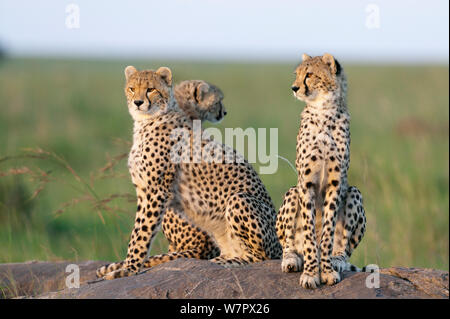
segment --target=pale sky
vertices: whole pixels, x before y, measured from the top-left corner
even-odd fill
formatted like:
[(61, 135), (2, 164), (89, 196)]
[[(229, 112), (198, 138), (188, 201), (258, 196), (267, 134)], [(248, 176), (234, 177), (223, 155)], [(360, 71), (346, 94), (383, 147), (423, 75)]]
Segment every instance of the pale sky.
[[(287, 61), (296, 60), (304, 51), (313, 56), (329, 52), (344, 60), (370, 62), (378, 61), (414, 63), (448, 63), (449, 31), (449, 4), (447, 0), (408, 1), (392, 0), (369, 1), (363, 0), (279, 1), (191, 0), (162, 0), (156, 1), (134, 0), (123, 1), (63, 0), (0, 0), (0, 44), (12, 55), (39, 55), (87, 57), (140, 57), (144, 58), (214, 60), (262, 60)], [(79, 28), (69, 29), (66, 25), (66, 6), (72, 3), (79, 6)]]

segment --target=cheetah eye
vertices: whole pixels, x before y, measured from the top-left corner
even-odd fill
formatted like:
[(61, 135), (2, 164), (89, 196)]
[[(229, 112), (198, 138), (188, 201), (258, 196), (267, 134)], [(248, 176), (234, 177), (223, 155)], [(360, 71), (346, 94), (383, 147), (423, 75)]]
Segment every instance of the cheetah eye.
[(130, 92), (134, 93), (134, 88), (130, 87), (128, 88)]
[(148, 88), (147, 91), (147, 93), (151, 93), (152, 92), (157, 90), (154, 88)]
[(309, 78), (312, 74), (311, 72), (307, 72), (305, 76), (305, 79)]

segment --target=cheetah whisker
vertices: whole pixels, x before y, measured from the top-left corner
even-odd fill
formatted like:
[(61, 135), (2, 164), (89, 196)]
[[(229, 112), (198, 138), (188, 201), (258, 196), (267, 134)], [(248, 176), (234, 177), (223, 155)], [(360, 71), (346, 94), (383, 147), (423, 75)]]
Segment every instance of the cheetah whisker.
[(287, 162), (292, 169), (295, 173), (296, 177), (297, 175), (298, 174), (296, 169), (295, 167), (288, 159), (277, 154), (277, 157)]

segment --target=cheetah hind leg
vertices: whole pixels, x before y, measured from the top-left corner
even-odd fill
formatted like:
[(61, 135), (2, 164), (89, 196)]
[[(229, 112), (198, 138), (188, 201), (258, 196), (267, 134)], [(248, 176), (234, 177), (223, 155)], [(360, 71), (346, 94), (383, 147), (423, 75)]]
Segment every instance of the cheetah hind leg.
[(219, 248), (213, 239), (208, 233), (192, 223), (187, 218), (181, 210), (174, 207), (169, 207), (166, 212), (163, 219), (162, 226), (163, 233), (169, 242), (169, 253), (157, 255), (144, 259), (143, 266), (144, 271), (155, 266), (176, 259), (183, 258), (210, 259), (219, 256), (220, 252)]
[(340, 273), (344, 271), (363, 272), (367, 271), (365, 266), (361, 269), (348, 262), (354, 250), (358, 246), (364, 235), (366, 224), (366, 220), (362, 196), (359, 190), (356, 187), (352, 186), (348, 188), (345, 204), (342, 207), (338, 215), (334, 241), (333, 253), (331, 259), (333, 269)]
[(228, 247), (228, 251), (224, 252), (219, 256), (210, 261), (221, 265), (225, 267), (235, 267), (278, 257), (281, 255), (281, 246), (278, 240), (275, 227), (275, 212), (272, 207), (266, 205), (256, 198), (251, 195), (244, 193), (238, 193), (231, 196), (228, 200), (225, 216), (227, 221), (228, 241), (233, 247)]
[(175, 207), (169, 207), (164, 216), (162, 223), (162, 227), (163, 233), (169, 243), (168, 253), (196, 251), (191, 258), (206, 259), (211, 259), (220, 255), (220, 250), (213, 237), (190, 221), (180, 209)]
[(303, 257), (301, 253), (302, 249), (301, 230), (301, 225), (297, 225), (298, 215), (300, 211), (300, 200), (297, 187), (292, 187), (285, 193), (283, 203), (278, 212), (276, 226), (277, 234), (283, 249), (282, 261), (281, 266), (283, 272), (300, 272), (303, 268)]

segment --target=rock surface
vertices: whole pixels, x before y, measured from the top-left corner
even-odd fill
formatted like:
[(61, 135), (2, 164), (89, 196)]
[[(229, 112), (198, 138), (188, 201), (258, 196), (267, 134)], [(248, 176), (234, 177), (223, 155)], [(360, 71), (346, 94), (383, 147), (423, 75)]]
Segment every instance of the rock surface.
[(239, 268), (227, 269), (205, 260), (179, 259), (153, 268), (144, 273), (135, 276), (108, 281), (86, 282), (95, 279), (95, 269), (105, 262), (90, 262), (80, 263), (81, 288), (64, 289), (66, 276), (65, 269), (68, 263), (50, 263), (44, 262), (0, 265), (0, 286), (6, 287), (13, 282), (15, 289), (3, 290), (14, 292), (5, 297), (24, 295), (28, 296), (40, 294), (37, 298), (247, 298), (268, 298), (272, 299), (285, 298), (433, 298), (449, 298), (449, 272), (437, 270), (414, 268), (384, 268), (379, 271), (379, 288), (368, 288), (366, 284), (367, 278), (376, 274), (345, 272), (341, 282), (334, 286), (322, 286), (314, 290), (303, 289), (298, 285), (300, 273), (282, 273), (279, 260), (266, 261)]
[(99, 261), (90, 261), (78, 263), (70, 262), (51, 262), (31, 261), (24, 263), (18, 263), (0, 264), (0, 299), (21, 296), (30, 296), (48, 292), (60, 290), (65, 288), (66, 276), (70, 274), (65, 272), (68, 264), (77, 264), (80, 268), (80, 283), (95, 279), (95, 272), (97, 268), (105, 264), (105, 262)]

